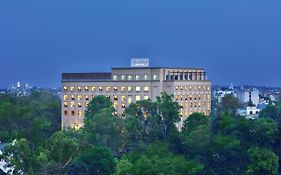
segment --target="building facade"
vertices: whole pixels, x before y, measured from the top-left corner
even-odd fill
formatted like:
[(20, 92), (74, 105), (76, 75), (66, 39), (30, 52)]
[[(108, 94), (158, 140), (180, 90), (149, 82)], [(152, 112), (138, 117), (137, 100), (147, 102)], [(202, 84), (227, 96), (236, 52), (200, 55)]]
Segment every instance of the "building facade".
[(117, 115), (122, 116), (124, 110), (129, 104), (141, 100), (156, 100), (156, 97), (161, 95), (161, 92), (166, 92), (169, 94), (174, 95), (174, 99), (181, 105), (180, 112), (182, 120), (178, 123), (178, 127), (181, 127), (185, 118), (194, 112), (199, 112), (209, 116), (211, 109), (211, 81), (207, 80), (206, 72), (200, 68), (172, 68), (150, 67), (131, 67), (129, 68), (112, 68), (112, 72), (102, 73), (62, 73), (62, 127), (70, 127), (79, 128), (83, 126), (84, 111), (86, 110), (87, 106), (91, 99), (98, 95), (103, 95), (111, 99), (116, 110)]
[(258, 105), (259, 103), (259, 90), (254, 88), (252, 89), (247, 89), (241, 88), (238, 92), (238, 98), (240, 103), (244, 104), (245, 103), (249, 103), (247, 102), (252, 101), (254, 105)]

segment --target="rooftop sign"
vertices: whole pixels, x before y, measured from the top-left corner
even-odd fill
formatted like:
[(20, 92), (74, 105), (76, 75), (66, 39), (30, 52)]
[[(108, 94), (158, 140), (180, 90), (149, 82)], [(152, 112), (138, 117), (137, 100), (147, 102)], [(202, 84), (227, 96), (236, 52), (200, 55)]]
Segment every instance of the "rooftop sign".
[(131, 61), (131, 67), (149, 67), (149, 59), (147, 58), (132, 58)]

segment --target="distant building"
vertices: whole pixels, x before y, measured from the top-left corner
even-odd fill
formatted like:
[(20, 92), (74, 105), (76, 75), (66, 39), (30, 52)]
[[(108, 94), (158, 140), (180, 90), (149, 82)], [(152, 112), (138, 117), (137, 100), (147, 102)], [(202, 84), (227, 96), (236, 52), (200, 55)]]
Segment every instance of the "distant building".
[[(130, 103), (139, 101), (140, 100), (156, 100), (156, 97), (161, 95), (161, 92), (166, 92), (174, 95), (175, 99), (181, 107), (180, 110), (181, 121), (178, 123), (178, 127), (181, 127), (185, 118), (194, 112), (199, 112), (209, 116), (211, 107), (210, 93), (211, 95), (211, 82), (207, 78), (206, 72), (200, 68), (178, 68), (156, 67), (148, 67), (148, 61), (133, 60), (131, 63), (133, 67), (125, 68), (112, 68), (112, 72), (100, 73), (62, 73), (62, 127), (71, 127), (78, 128), (83, 126), (84, 111), (85, 111), (88, 105), (89, 101), (97, 95), (103, 95), (111, 99), (117, 112), (117, 115), (122, 116), (125, 109)], [(140, 64), (140, 68), (136, 66)]]
[(238, 98), (240, 103), (243, 104), (247, 103), (251, 101), (254, 105), (258, 105), (259, 103), (259, 90), (255, 88), (251, 89), (246, 89), (242, 88), (238, 90)]
[(242, 109), (238, 109), (237, 111), (237, 115), (238, 114), (241, 116), (243, 116), (247, 118), (248, 119), (257, 119), (259, 117), (260, 109), (258, 109), (258, 108), (254, 106), (255, 107), (247, 107)]
[(217, 98), (219, 104), (220, 103), (222, 102), (222, 98), (226, 96), (227, 95), (232, 95), (236, 97), (237, 97), (237, 93), (234, 88), (232, 84), (227, 88), (221, 88), (215, 91), (214, 92), (214, 97)]

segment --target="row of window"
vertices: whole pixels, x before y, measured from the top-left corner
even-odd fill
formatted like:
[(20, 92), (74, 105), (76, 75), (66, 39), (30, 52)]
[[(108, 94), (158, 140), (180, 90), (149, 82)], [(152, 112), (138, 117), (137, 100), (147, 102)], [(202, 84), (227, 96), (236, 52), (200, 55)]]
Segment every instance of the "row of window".
[[(209, 109), (208, 111), (204, 110), (200, 111), (202, 110), (198, 109), (200, 110), (196, 110), (192, 111), (192, 109), (189, 111), (180, 111), (180, 116), (186, 115), (185, 116), (191, 115), (194, 112), (204, 113), (202, 114), (207, 115), (209, 113)], [(64, 112), (64, 116), (68, 116), (68, 115), (72, 116), (76, 116), (77, 115), (78, 117), (82, 117), (83, 113), (82, 110), (78, 110), (77, 112), (74, 110), (69, 111), (65, 110)], [(122, 104), (124, 103), (121, 104), (122, 108), (125, 108), (126, 106), (126, 104)], [(118, 108), (118, 104), (114, 104), (114, 107), (117, 108)]]
[(138, 75), (113, 75), (112, 77), (114, 81), (120, 80), (124, 81), (128, 81), (126, 80), (130, 81), (137, 80), (135, 81), (144, 80), (150, 80), (150, 79), (154, 80), (158, 80), (158, 76), (157, 74), (153, 74), (151, 78), (150, 78), (148, 74), (141, 75), (137, 74)]
[(176, 86), (175, 89), (177, 91), (181, 90), (180, 91), (186, 90), (184, 91), (193, 90), (205, 90), (209, 91), (210, 89), (210, 87), (208, 86)]
[[(64, 101), (68, 101), (68, 100), (70, 96), (70, 99), (74, 101), (75, 99), (76, 101), (76, 96), (74, 95), (69, 95), (71, 96), (65, 95), (63, 95), (63, 97)], [(125, 101), (127, 98), (127, 96), (125, 95), (121, 95), (120, 97), (122, 101)], [(83, 96), (81, 95), (77, 95), (77, 100), (83, 101), (81, 100), (83, 100)], [(118, 95), (114, 95), (112, 96), (113, 100), (118, 100)], [(139, 95), (134, 96), (136, 97), (136, 101), (140, 100), (142, 98), (140, 98), (141, 96)], [(86, 101), (90, 100), (89, 96), (87, 95), (84, 96)], [(146, 100), (150, 99), (148, 98), (150, 97), (146, 95), (145, 94), (143, 99)], [(107, 97), (107, 98), (111, 99), (111, 96), (109, 95), (105, 97)], [(92, 95), (91, 97), (93, 100), (94, 96), (94, 95)], [(128, 99), (132, 97), (132, 95), (131, 97), (129, 94)]]
[(196, 101), (197, 99), (199, 100), (203, 100), (201, 99), (206, 100), (207, 98), (209, 102), (210, 98), (210, 95), (202, 95), (198, 94), (200, 95), (175, 95), (175, 99), (176, 101), (183, 100), (191, 100), (189, 101), (194, 100)]
[[(141, 90), (141, 86), (122, 86), (120, 87), (116, 86), (110, 87), (112, 86), (91, 86), (91, 90), (94, 91), (113, 91), (111, 90), (115, 91), (119, 91), (119, 90), (123, 92), (126, 91), (130, 92), (134, 90), (134, 88), (136, 92), (140, 92)], [(144, 86), (143, 89), (144, 92), (148, 92), (149, 90), (149, 86)], [(75, 87), (74, 86), (70, 86), (72, 87), (69, 87), (69, 89), (71, 92), (75, 91)], [(89, 87), (88, 86), (84, 86), (84, 91), (89, 91)], [(80, 86), (78, 86), (77, 89), (77, 91), (82, 91), (82, 87)], [(68, 91), (68, 87), (66, 86), (64, 86), (63, 89), (64, 91)]]

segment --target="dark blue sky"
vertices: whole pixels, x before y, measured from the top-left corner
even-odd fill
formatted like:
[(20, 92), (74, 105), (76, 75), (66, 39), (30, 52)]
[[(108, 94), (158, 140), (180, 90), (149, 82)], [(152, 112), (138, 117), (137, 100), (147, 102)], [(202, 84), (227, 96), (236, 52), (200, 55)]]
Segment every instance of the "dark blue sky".
[(0, 87), (6, 87), (17, 81), (28, 82), (33, 85), (53, 87), (60, 86), (60, 72), (84, 72), (109, 71), (110, 67), (129, 66), (130, 57), (149, 57), (152, 66), (204, 67), (208, 73), (208, 77), (216, 84), (227, 84), (231, 82), (237, 84), (281, 86), (281, 0), (275, 0), (150, 0), (44, 0), (0, 0)]

